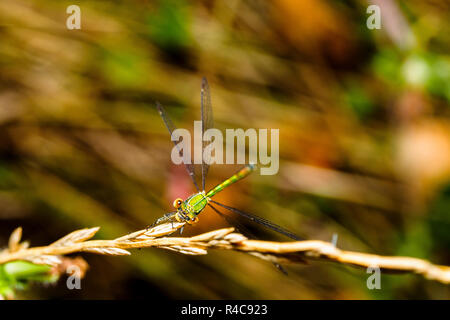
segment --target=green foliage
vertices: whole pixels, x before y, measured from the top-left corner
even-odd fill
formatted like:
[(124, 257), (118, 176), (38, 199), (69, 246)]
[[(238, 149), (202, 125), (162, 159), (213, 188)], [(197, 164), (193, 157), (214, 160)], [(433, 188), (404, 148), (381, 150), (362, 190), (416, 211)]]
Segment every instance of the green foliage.
[(103, 76), (111, 84), (118, 87), (131, 87), (135, 88), (144, 83), (150, 68), (146, 63), (147, 59), (144, 53), (137, 48), (118, 48), (113, 46), (104, 50), (102, 59), (101, 60), (101, 68)]
[(370, 96), (362, 86), (357, 83), (353, 82), (349, 86), (349, 87), (345, 94), (345, 99), (346, 103), (345, 105), (349, 107), (358, 118), (363, 119), (370, 115), (370, 114), (374, 109), (374, 104)]
[(156, 12), (148, 15), (147, 24), (150, 37), (156, 44), (162, 48), (171, 50), (174, 49), (187, 46), (190, 42), (191, 38), (189, 28), (189, 13), (187, 5), (184, 1), (168, 0), (159, 0), (159, 6)]
[(428, 220), (429, 226), (435, 240), (436, 246), (437, 246), (443, 249), (450, 247), (450, 183), (448, 183), (437, 196), (433, 203), (430, 207), (428, 215)]
[(38, 265), (25, 261), (14, 261), (0, 265), (0, 295), (7, 298), (13, 297), (15, 290), (21, 290), (26, 289), (29, 284), (33, 282), (44, 283), (51, 283), (58, 280), (58, 276), (51, 273), (51, 267), (46, 265)]
[(398, 51), (391, 48), (385, 48), (376, 53), (373, 59), (372, 66), (374, 73), (384, 80), (394, 85), (400, 85), (402, 81), (400, 72), (399, 67), (401, 64), (401, 59), (400, 55)]
[(373, 60), (373, 70), (379, 77), (393, 85), (406, 86), (424, 89), (436, 96), (450, 101), (450, 62), (447, 58), (433, 53), (412, 51), (403, 56), (399, 51), (391, 49), (384, 49), (377, 53)]
[(418, 221), (420, 222), (408, 224), (405, 234), (401, 238), (399, 245), (397, 249), (396, 255), (403, 256), (410, 256), (420, 258), (429, 259), (432, 248), (432, 240), (431, 236), (430, 231), (427, 225), (422, 223), (422, 221)]

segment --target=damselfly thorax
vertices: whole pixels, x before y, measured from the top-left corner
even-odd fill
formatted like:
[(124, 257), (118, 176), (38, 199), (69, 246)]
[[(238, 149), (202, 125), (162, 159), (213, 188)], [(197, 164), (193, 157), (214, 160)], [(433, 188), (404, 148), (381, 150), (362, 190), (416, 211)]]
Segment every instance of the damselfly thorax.
[(191, 196), (184, 201), (180, 198), (174, 199), (173, 205), (177, 210), (175, 217), (178, 222), (186, 222), (190, 224), (193, 224), (199, 221), (197, 215), (205, 208), (209, 201), (209, 198), (205, 196), (205, 191), (202, 191)]
[(210, 201), (212, 197), (232, 184), (244, 178), (257, 168), (254, 164), (250, 164), (245, 166), (240, 170), (229, 178), (224, 181), (216, 186), (207, 193), (204, 191), (199, 192), (191, 196), (184, 201), (180, 198), (174, 199), (173, 205), (177, 210), (175, 217), (177, 221), (182, 222), (186, 222), (190, 224), (195, 224), (198, 220), (198, 216), (203, 209), (207, 206)]

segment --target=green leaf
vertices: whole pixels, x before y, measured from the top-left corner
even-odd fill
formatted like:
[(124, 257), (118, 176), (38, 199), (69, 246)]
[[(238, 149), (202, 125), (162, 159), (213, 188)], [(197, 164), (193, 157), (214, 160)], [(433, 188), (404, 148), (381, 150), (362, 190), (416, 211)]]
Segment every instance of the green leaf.
[(157, 12), (148, 16), (147, 23), (150, 37), (157, 45), (165, 49), (173, 49), (188, 46), (191, 38), (189, 28), (189, 12), (188, 7), (184, 1), (164, 0), (160, 0)]
[(42, 276), (50, 273), (51, 267), (46, 265), (37, 265), (30, 262), (24, 261), (14, 261), (4, 264), (4, 272), (7, 277), (11, 277), (19, 280), (24, 279), (29, 279), (32, 277)]

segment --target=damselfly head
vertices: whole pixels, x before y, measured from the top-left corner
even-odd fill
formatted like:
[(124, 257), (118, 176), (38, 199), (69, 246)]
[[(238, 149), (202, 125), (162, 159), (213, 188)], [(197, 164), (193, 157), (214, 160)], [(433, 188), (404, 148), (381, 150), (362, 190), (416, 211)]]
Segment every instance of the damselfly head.
[(173, 205), (176, 209), (179, 209), (181, 206), (183, 202), (184, 201), (180, 198), (178, 198), (174, 200)]

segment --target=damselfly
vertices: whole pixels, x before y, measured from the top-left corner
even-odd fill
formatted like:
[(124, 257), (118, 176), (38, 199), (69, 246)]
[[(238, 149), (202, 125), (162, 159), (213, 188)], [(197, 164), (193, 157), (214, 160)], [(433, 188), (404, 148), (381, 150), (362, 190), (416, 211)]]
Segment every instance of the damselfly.
[[(236, 220), (232, 221), (230, 217), (219, 211), (217, 207), (211, 204), (214, 204), (266, 227), (286, 236), (296, 240), (301, 240), (298, 236), (291, 232), (263, 218), (220, 203), (212, 199), (217, 193), (247, 176), (256, 169), (256, 164), (249, 164), (245, 166), (235, 174), (207, 192), (205, 190), (206, 177), (209, 169), (209, 159), (204, 157), (203, 152), (208, 143), (204, 141), (202, 144), (202, 161), (201, 165), (202, 179), (202, 188), (200, 189), (197, 183), (194, 167), (191, 163), (184, 162), (187, 171), (192, 180), (197, 192), (184, 200), (180, 198), (174, 200), (173, 205), (176, 210), (167, 214), (155, 221), (154, 225), (172, 221), (185, 222), (192, 225), (198, 222), (198, 215), (208, 206), (212, 209), (229, 223), (234, 226), (238, 224)], [(205, 131), (213, 127), (213, 117), (209, 86), (206, 78), (203, 78), (201, 92), (201, 108), (202, 138), (204, 135)], [(175, 127), (165, 111), (161, 104), (157, 103), (158, 110), (172, 138)], [(177, 149), (181, 153), (189, 151)], [(178, 148), (177, 141), (174, 141), (176, 147)], [(245, 229), (241, 225), (238, 229)], [(182, 156), (186, 157), (186, 153)], [(187, 158), (190, 159), (190, 154)]]

